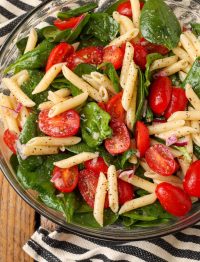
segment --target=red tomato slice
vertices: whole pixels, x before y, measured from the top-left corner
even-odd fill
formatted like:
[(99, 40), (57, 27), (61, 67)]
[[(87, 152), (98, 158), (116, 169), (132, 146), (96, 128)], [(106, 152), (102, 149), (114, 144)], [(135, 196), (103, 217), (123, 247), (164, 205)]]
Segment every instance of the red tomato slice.
[(103, 158), (101, 157), (96, 158), (91, 160), (89, 160), (84, 163), (85, 168), (89, 170), (91, 170), (99, 174), (101, 173), (99, 172), (107, 173), (108, 167), (106, 163), (105, 163)]
[(167, 146), (161, 144), (157, 144), (152, 146), (146, 151), (145, 156), (145, 158), (147, 163), (152, 170), (157, 173), (164, 176), (168, 176), (172, 175), (175, 171), (177, 167), (176, 163), (173, 156), (169, 150)]
[(53, 48), (48, 58), (47, 64), (46, 67), (46, 71), (47, 71), (54, 65), (58, 63), (60, 63), (66, 61), (66, 58), (74, 52), (74, 47), (69, 44), (64, 42), (57, 45), (57, 46)]
[(113, 155), (120, 154), (128, 150), (130, 146), (130, 136), (127, 128), (124, 123), (117, 121), (112, 121), (110, 124), (111, 129), (112, 127), (113, 133), (113, 134), (111, 138), (105, 140), (105, 146), (108, 152)]
[(74, 167), (62, 169), (63, 168), (55, 167), (54, 167), (53, 171), (52, 178), (51, 182), (53, 182), (55, 187), (60, 191), (63, 192), (71, 192), (74, 190), (78, 183), (78, 177), (79, 173), (78, 170), (78, 166), (72, 166)]
[[(126, 1), (118, 5), (117, 10), (120, 14), (128, 17), (132, 17), (132, 10), (130, 1)], [(144, 5), (144, 3), (142, 2), (140, 2), (140, 9), (142, 9)]]
[(75, 135), (78, 131), (80, 126), (80, 117), (76, 111), (74, 110), (69, 110), (51, 118), (48, 117), (49, 110), (44, 110), (40, 112), (39, 117), (39, 127), (42, 132), (49, 136), (56, 137), (67, 137)]
[(199, 198), (200, 196), (200, 160), (198, 160), (192, 163), (187, 171), (186, 176), (184, 178), (183, 185), (184, 189), (190, 196), (194, 196)]
[(141, 69), (142, 70), (144, 71), (146, 68), (146, 62), (147, 62), (146, 58), (148, 54), (145, 47), (140, 44), (135, 44), (137, 43), (132, 42), (132, 44), (134, 48), (134, 61)]
[(4, 142), (13, 153), (16, 154), (16, 142), (18, 138), (18, 136), (15, 132), (11, 131), (8, 128), (6, 131), (5, 129), (3, 136), (3, 140)]
[(171, 79), (167, 77), (164, 77), (160, 76), (151, 84), (150, 88), (149, 99), (148, 97), (149, 104), (153, 112), (158, 115), (162, 115), (167, 108), (170, 102), (171, 98), (172, 90), (172, 86)]
[(137, 121), (136, 126), (135, 132), (136, 146), (140, 153), (140, 156), (141, 158), (144, 157), (145, 153), (150, 146), (150, 142), (149, 131), (145, 124), (143, 122), (139, 121)]
[(121, 92), (117, 94), (110, 99), (107, 104), (106, 109), (108, 110), (106, 110), (111, 116), (112, 120), (115, 120), (123, 122), (125, 118), (125, 111), (122, 105), (121, 101), (123, 93)]
[(175, 88), (175, 86), (172, 90), (172, 93), (171, 100), (165, 112), (164, 116), (168, 119), (174, 112), (179, 111), (184, 111), (186, 108), (188, 100), (187, 99), (185, 94), (185, 90), (181, 88)]
[(106, 111), (106, 104), (103, 102), (99, 102), (98, 105), (102, 110)]
[(64, 30), (69, 29), (76, 28), (81, 21), (82, 21), (85, 16), (86, 15), (81, 15), (77, 17), (73, 17), (66, 20), (62, 20), (58, 19), (54, 21), (54, 25), (60, 30)]
[(68, 56), (67, 63), (68, 67), (72, 70), (74, 70), (76, 66), (82, 63), (92, 64), (97, 66), (103, 62), (103, 47), (98, 47), (90, 46), (92, 47), (87, 47), (77, 51), (69, 57)]
[(160, 53), (162, 55), (167, 55), (165, 54), (169, 53), (169, 51), (165, 46), (161, 45), (154, 44), (149, 42), (144, 38), (141, 38), (140, 40), (140, 44), (145, 47), (146, 51), (150, 54), (151, 53)]
[(133, 186), (131, 184), (124, 181), (120, 179), (118, 179), (118, 191), (119, 205), (123, 205), (124, 203), (133, 199), (134, 197), (134, 193)]
[[(96, 190), (98, 182), (99, 174), (98, 174), (91, 170), (85, 169), (83, 170), (81, 170), (79, 176), (78, 187), (81, 194), (84, 199), (90, 207), (94, 208), (94, 203)], [(109, 207), (108, 197), (106, 197), (104, 207), (107, 208)]]
[(189, 196), (181, 189), (180, 188), (166, 182), (163, 182), (158, 185), (156, 189), (156, 194), (161, 204), (166, 211), (175, 216), (183, 216), (189, 212), (192, 206), (191, 200)]
[(105, 48), (104, 47), (103, 62), (107, 62), (112, 63), (116, 70), (122, 67), (123, 60), (124, 54), (120, 47), (114, 46), (109, 46)]

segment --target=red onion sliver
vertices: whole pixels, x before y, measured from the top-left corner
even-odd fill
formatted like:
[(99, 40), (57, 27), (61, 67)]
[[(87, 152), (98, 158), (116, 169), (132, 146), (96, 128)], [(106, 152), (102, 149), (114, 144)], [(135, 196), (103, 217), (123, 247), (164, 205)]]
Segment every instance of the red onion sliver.
[(186, 146), (188, 144), (188, 140), (185, 138), (182, 138), (178, 139), (179, 140), (175, 143), (174, 144), (174, 145), (179, 146)]
[(166, 146), (170, 146), (174, 144), (178, 141), (177, 137), (174, 135), (171, 136), (166, 139)]
[(128, 178), (132, 178), (130, 177), (134, 174), (135, 170), (133, 169), (134, 170), (130, 170), (122, 171), (124, 172), (120, 173), (119, 178), (123, 178), (124, 176), (128, 176)]
[(161, 76), (163, 77), (167, 76), (166, 72), (161, 71), (153, 75), (154, 80), (155, 79)]
[(15, 112), (19, 113), (21, 110), (23, 106), (21, 103), (18, 103), (16, 107)]
[(61, 173), (60, 172), (56, 172), (52, 178), (51, 178), (50, 182), (54, 183), (57, 179), (61, 177)]

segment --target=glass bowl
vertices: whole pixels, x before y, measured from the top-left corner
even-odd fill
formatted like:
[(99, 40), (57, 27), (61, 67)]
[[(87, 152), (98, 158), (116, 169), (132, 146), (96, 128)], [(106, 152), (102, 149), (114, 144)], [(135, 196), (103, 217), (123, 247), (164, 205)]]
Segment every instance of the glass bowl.
[[(106, 240), (123, 241), (143, 240), (155, 237), (158, 237), (181, 230), (199, 221), (200, 219), (200, 203), (195, 203), (190, 213), (184, 217), (163, 225), (147, 228), (136, 228), (133, 230), (129, 230), (118, 225), (114, 225), (99, 229), (94, 229), (88, 228), (78, 225), (66, 223), (65, 219), (62, 214), (49, 208), (37, 200), (37, 194), (33, 191), (25, 190), (18, 181), (14, 171), (9, 164), (10, 153), (4, 144), (2, 138), (2, 129), (0, 126), (0, 144), (1, 146), (0, 167), (3, 173), (11, 185), (22, 198), (39, 213), (47, 218), (63, 227), (64, 229), (92, 237)], [(72, 1), (68, 0), (59, 0), (55, 1), (46, 1), (36, 8), (30, 13), (19, 23), (6, 40), (0, 52), (0, 83), (3, 76), (3, 70), (16, 58), (17, 54), (16, 42), (21, 38), (29, 34), (30, 27), (42, 27), (54, 18), (59, 9), (63, 8), (74, 8), (93, 1), (86, 1), (76, 0)], [(190, 21), (200, 22), (200, 18), (199, 9), (200, 1), (195, 1), (185, 0), (173, 1), (166, 1), (172, 8), (182, 23), (186, 24), (192, 22)], [(102, 10), (115, 1), (102, 0), (97, 1), (99, 5), (98, 10)]]

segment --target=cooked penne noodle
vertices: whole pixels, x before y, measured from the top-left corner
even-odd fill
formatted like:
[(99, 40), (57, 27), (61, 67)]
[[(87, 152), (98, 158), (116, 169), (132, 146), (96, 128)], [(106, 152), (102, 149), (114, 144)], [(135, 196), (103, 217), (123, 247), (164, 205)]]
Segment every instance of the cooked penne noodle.
[(80, 44), (80, 42), (75, 42), (77, 43), (73, 43), (72, 45), (74, 49), (75, 52), (78, 48)]
[(33, 94), (41, 93), (42, 92), (46, 90), (61, 71), (64, 64), (65, 63), (58, 63), (60, 64), (56, 64), (51, 67), (46, 73), (39, 83), (35, 88), (32, 93)]
[(28, 37), (27, 43), (25, 49), (24, 53), (26, 53), (33, 50), (36, 46), (38, 40), (38, 36), (36, 30), (33, 28), (31, 28), (30, 33)]
[(185, 93), (187, 98), (191, 104), (194, 108), (194, 109), (198, 111), (199, 110), (200, 112), (200, 100), (194, 91), (191, 85), (190, 84), (186, 84), (185, 89)]
[(20, 125), (22, 127), (23, 127), (29, 115), (29, 112), (26, 107), (23, 106), (20, 111), (19, 113)]
[(11, 106), (13, 109), (17, 109), (16, 108), (18, 104), (17, 100), (13, 94), (11, 92), (9, 98), (10, 100)]
[(107, 180), (104, 174), (101, 172), (99, 176), (98, 182), (96, 190), (95, 198), (94, 203), (94, 208), (93, 213), (94, 217), (99, 224), (103, 227), (103, 222), (104, 208), (105, 200), (107, 192)]
[(193, 134), (192, 137), (193, 142), (198, 146), (200, 147), (200, 135), (198, 134)]
[(128, 161), (129, 161), (129, 163), (133, 164), (137, 164), (138, 161), (136, 155), (132, 155), (134, 156), (130, 157)]
[[(192, 139), (195, 144), (199, 146), (200, 146), (200, 133), (199, 135), (200, 131), (200, 126), (199, 121), (191, 121), (191, 124), (190, 124), (193, 129), (194, 127), (195, 131), (196, 129), (198, 133), (196, 134), (192, 134)], [(195, 110), (191, 107), (188, 107), (189, 111), (193, 111)]]
[(56, 93), (56, 92), (49, 91), (48, 94), (48, 100), (52, 101), (55, 105), (56, 104), (62, 102), (66, 100), (66, 98), (58, 96)]
[(131, 4), (132, 14), (133, 23), (136, 28), (139, 28), (140, 16), (141, 13), (140, 8), (140, 1), (138, 0), (130, 0)]
[(27, 145), (34, 146), (54, 146), (58, 147), (65, 146), (69, 146), (74, 145), (80, 142), (81, 140), (81, 138), (79, 137), (74, 137), (60, 138), (45, 136), (43, 137), (35, 137), (28, 141)]
[(153, 194), (146, 195), (132, 200), (128, 201), (120, 208), (119, 213), (120, 214), (122, 214), (135, 209), (152, 204), (156, 201), (157, 198), (155, 193), (151, 193)]
[(139, 161), (140, 164), (145, 171), (153, 173), (152, 172), (154, 173), (150, 168), (145, 159), (143, 159)]
[(20, 86), (29, 79), (29, 74), (27, 70), (23, 70), (18, 73), (12, 76), (11, 79), (17, 82), (18, 85)]
[(183, 189), (182, 181), (182, 179), (180, 183), (176, 183), (169, 181), (164, 181), (156, 179), (153, 179), (153, 182), (158, 185), (159, 184), (165, 182), (169, 183), (177, 187), (181, 187), (179, 188)]
[(161, 73), (166, 76), (169, 76), (174, 74), (182, 70), (187, 67), (188, 63), (187, 60), (183, 59), (184, 60), (181, 60), (163, 69), (160, 73)]
[(199, 111), (195, 110), (196, 111), (178, 111), (174, 113), (168, 118), (168, 122), (170, 122), (176, 120), (183, 120), (198, 121), (200, 120), (200, 109)]
[(183, 120), (176, 120), (178, 121), (174, 121), (163, 123), (158, 124), (154, 125), (148, 126), (149, 132), (150, 135), (163, 133), (164, 132), (169, 131), (178, 127), (181, 127), (185, 125), (185, 121)]
[(24, 156), (43, 155), (47, 155), (58, 154), (59, 150), (58, 151), (58, 147), (52, 146), (34, 146), (26, 144), (22, 146), (22, 153)]
[(5, 114), (4, 113), (1, 106), (0, 107), (0, 122), (2, 122), (4, 130), (8, 129), (8, 127)]
[(133, 60), (134, 53), (134, 49), (131, 43), (129, 42), (126, 43), (125, 54), (123, 59), (123, 63), (120, 76), (120, 83), (123, 89), (124, 87), (125, 89), (128, 74), (130, 66)]
[(170, 66), (177, 62), (178, 58), (178, 56), (172, 56), (168, 57), (160, 59), (154, 61), (150, 67), (150, 71), (152, 71), (163, 68)]
[(152, 183), (135, 175), (130, 176), (128, 175), (122, 175), (124, 176), (120, 176), (120, 179), (133, 185), (143, 189), (151, 193), (155, 192), (156, 186)]
[(188, 153), (192, 155), (193, 153), (193, 148), (192, 135), (187, 135), (189, 136), (185, 136), (185, 137), (187, 141), (186, 149)]
[(116, 92), (111, 81), (107, 76), (102, 74), (98, 72), (93, 72), (90, 74), (92, 77), (96, 82), (98, 84), (101, 86), (103, 86), (107, 89), (113, 94), (116, 94)]
[(107, 172), (108, 186), (108, 194), (109, 206), (114, 213), (117, 213), (119, 208), (118, 193), (117, 173), (116, 169), (114, 165), (110, 165)]
[(192, 33), (193, 32), (189, 30), (184, 32), (185, 35), (190, 41), (193, 45), (195, 49), (197, 57), (198, 56), (200, 56), (200, 42), (198, 38)]
[(178, 71), (179, 77), (181, 81), (181, 82), (185, 82), (184, 81), (187, 76), (187, 74), (185, 72), (181, 71), (179, 71), (179, 73)]
[(135, 28), (134, 30), (129, 31), (122, 35), (110, 42), (108, 46), (112, 46), (114, 45), (118, 47), (121, 47), (122, 44), (127, 42), (131, 40), (137, 36), (139, 32), (139, 30)]
[(182, 33), (180, 37), (180, 40), (183, 47), (186, 51), (192, 60), (193, 63), (196, 60), (197, 56), (196, 51), (192, 43), (184, 33)]
[(70, 109), (76, 108), (78, 106), (82, 104), (86, 101), (88, 97), (88, 93), (86, 92), (82, 93), (81, 94), (74, 97), (66, 100), (57, 104), (54, 105), (50, 110), (48, 114), (49, 117), (53, 117), (66, 111)]
[(131, 20), (131, 19), (126, 16), (120, 14), (116, 11), (114, 12), (113, 13), (113, 18), (119, 23), (120, 27), (120, 35), (122, 35), (129, 31), (134, 30), (134, 26), (132, 21)]
[(60, 89), (54, 92), (57, 96), (62, 97), (66, 97), (70, 95), (71, 93), (71, 91), (70, 90), (66, 88), (61, 88), (63, 89)]
[(92, 97), (95, 101), (100, 102), (102, 101), (100, 96), (97, 90), (96, 90), (81, 78), (79, 77), (68, 68), (65, 66), (64, 65), (62, 69), (63, 73), (63, 74), (67, 80), (69, 80), (71, 83), (84, 92), (86, 92), (88, 93), (90, 97)]
[(164, 176), (157, 174), (156, 173), (147, 171), (147, 172), (144, 173), (144, 176), (148, 178), (154, 179), (166, 182), (178, 183), (182, 183), (182, 180), (180, 178), (173, 175), (171, 176)]
[(55, 104), (51, 101), (47, 101), (42, 103), (38, 106), (38, 109), (42, 111), (43, 110), (52, 108), (54, 105)]
[(156, 134), (156, 136), (164, 140), (167, 140), (169, 137), (174, 136), (178, 138), (186, 136), (187, 135), (194, 134), (198, 133), (196, 132), (198, 131), (193, 128), (188, 126), (183, 126), (185, 127), (182, 127), (166, 132), (158, 134)]
[(79, 154), (78, 154), (74, 156), (68, 158), (57, 162), (54, 162), (54, 165), (59, 167), (62, 168), (69, 168), (75, 165), (81, 164), (82, 163), (88, 160), (90, 160), (98, 157), (99, 155), (99, 153), (94, 153), (84, 152)]
[(106, 88), (103, 86), (101, 86), (99, 90), (99, 94), (102, 98), (102, 101), (106, 103), (108, 102), (109, 98), (108, 92)]
[[(177, 150), (170, 147), (168, 147), (168, 148), (174, 157), (179, 157), (183, 155), (183, 153), (182, 152)], [(151, 139), (150, 142), (151, 145), (160, 144), (162, 143), (160, 143), (155, 140)]]
[(131, 102), (132, 96), (133, 98), (134, 88), (136, 88), (136, 83), (138, 70), (137, 70), (135, 65), (133, 61), (132, 61), (130, 65), (128, 73), (126, 82), (123, 93), (122, 98), (122, 105), (126, 112), (130, 108)]
[(184, 158), (178, 158), (178, 161), (182, 171), (183, 177), (185, 176), (187, 171), (190, 166), (191, 163)]
[(99, 90), (100, 86), (100, 85), (96, 80), (95, 78), (88, 74), (84, 74), (86, 75), (82, 75), (82, 78), (94, 88), (97, 90)]
[(31, 107), (35, 106), (35, 103), (25, 94), (14, 80), (7, 78), (3, 78), (2, 81), (5, 85), (16, 98), (20, 103), (21, 101), (21, 104), (27, 107)]
[(182, 69), (182, 71), (183, 71), (187, 74), (190, 70), (191, 69), (191, 65), (188, 65), (188, 66)]
[(172, 48), (173, 53), (181, 59), (181, 60), (183, 59), (187, 60), (191, 65), (193, 62), (193, 61), (186, 51), (182, 48), (178, 47), (177, 47), (173, 49)]

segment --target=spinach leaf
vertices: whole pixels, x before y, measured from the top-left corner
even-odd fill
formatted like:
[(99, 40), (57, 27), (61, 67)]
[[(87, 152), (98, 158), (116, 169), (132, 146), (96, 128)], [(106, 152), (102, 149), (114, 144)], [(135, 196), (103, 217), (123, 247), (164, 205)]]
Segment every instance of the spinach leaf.
[(82, 91), (78, 88), (75, 86), (65, 78), (63, 77), (59, 78), (57, 78), (52, 82), (51, 86), (56, 89), (68, 88), (71, 92), (72, 96), (76, 96), (82, 93)]
[(105, 11), (105, 13), (109, 13), (107, 14), (112, 15), (114, 11), (116, 11), (118, 6), (120, 6), (118, 5), (124, 2), (126, 2), (126, 0), (119, 0), (114, 3), (115, 4), (109, 5), (109, 6)]
[(149, 105), (147, 105), (146, 115), (145, 115), (144, 119), (146, 123), (151, 123), (152, 122), (154, 117), (153, 114), (153, 113)]
[(131, 225), (132, 227), (132, 225), (137, 221), (132, 218), (128, 217), (122, 217), (122, 225), (128, 228), (129, 230)]
[(156, 44), (160, 44), (165, 46), (170, 50), (176, 47), (177, 46), (180, 39), (181, 29), (179, 22), (174, 14), (168, 5), (162, 0), (148, 0), (144, 6), (142, 10), (140, 21), (140, 24), (141, 32), (144, 38), (150, 42)]
[(16, 155), (14, 154), (12, 154), (10, 158), (10, 162), (11, 166), (13, 169), (16, 174), (19, 164), (19, 162)]
[(89, 102), (83, 109), (81, 116), (81, 128), (83, 140), (84, 141), (91, 147), (95, 147), (101, 144), (102, 144), (103, 140), (111, 136), (112, 134), (112, 129), (109, 127), (110, 115), (99, 107), (95, 102)]
[(36, 120), (37, 122), (37, 114), (33, 113), (31, 113), (28, 117), (24, 125), (19, 137), (20, 143), (25, 144), (31, 139), (36, 136), (37, 136), (37, 125)]
[(197, 58), (196, 58), (195, 62), (194, 62), (192, 67), (187, 75), (187, 76), (183, 83), (182, 82), (182, 87), (185, 87), (186, 84), (190, 84), (195, 92), (200, 99), (200, 57), (199, 57)]
[(191, 155), (189, 154), (186, 147), (182, 146), (172, 146), (172, 148), (173, 148), (181, 152), (182, 152), (183, 155), (186, 160), (190, 162), (192, 161)]
[(64, 30), (60, 30), (55, 26), (50, 26), (43, 28), (42, 31), (43, 36), (50, 42), (58, 43), (62, 41), (67, 41), (71, 33), (71, 30), (69, 29)]
[(112, 63), (104, 63), (100, 66), (102, 67), (102, 66), (104, 67), (104, 71), (107, 76), (108, 76), (112, 83), (115, 91), (118, 92), (120, 92), (121, 88), (120, 86), (119, 79), (118, 75)]
[(75, 145), (65, 147), (68, 151), (74, 153), (74, 154), (78, 154), (84, 152), (92, 152), (99, 151), (95, 149), (90, 147), (84, 142), (81, 142)]
[(94, 13), (90, 15), (90, 20), (87, 26), (86, 26), (84, 34), (92, 36), (98, 39), (103, 42), (108, 43), (114, 39), (117, 35), (119, 31), (119, 24), (110, 16), (106, 13)]
[(200, 23), (192, 23), (191, 25), (193, 33), (198, 37), (199, 35), (200, 37)]
[(145, 86), (146, 94), (148, 94), (148, 92), (147, 88), (150, 86), (151, 82), (151, 76), (150, 67), (151, 65), (155, 60), (163, 58), (163, 56), (161, 54), (157, 53), (152, 53), (147, 55), (147, 60), (145, 73), (145, 77), (146, 81), (145, 82)]
[(80, 44), (78, 48), (79, 50), (85, 48), (85, 47), (94, 46), (103, 46), (103, 48), (106, 44), (98, 39), (93, 37), (89, 39), (84, 39), (80, 41)]
[(142, 117), (142, 111), (145, 99), (145, 93), (144, 76), (140, 69), (139, 71), (139, 75), (138, 84), (137, 89), (138, 87), (137, 96), (137, 108), (136, 113), (135, 120), (133, 120), (135, 125), (136, 121), (140, 120)]
[(96, 67), (92, 65), (84, 63), (80, 63), (82, 64), (77, 65), (74, 71), (76, 75), (77, 74), (79, 77), (83, 77), (81, 76), (85, 74), (90, 74), (92, 72), (98, 71)]
[(167, 223), (172, 220), (171, 219), (171, 218), (169, 219), (159, 219), (152, 221), (140, 221), (133, 224), (130, 228), (131, 229), (133, 229), (135, 227), (143, 227), (141, 228), (153, 227), (155, 226), (156, 227), (161, 224)]
[(194, 154), (197, 158), (198, 159), (200, 159), (200, 147), (194, 143), (193, 142), (193, 146)]
[(130, 149), (125, 152), (119, 157), (118, 156), (119, 164), (121, 169), (124, 169), (130, 166), (131, 165), (133, 165), (127, 161), (131, 158), (129, 157), (132, 157), (136, 152), (136, 150)]
[(58, 18), (62, 20), (63, 20), (73, 17), (78, 16), (84, 13), (91, 11), (99, 6), (95, 3), (90, 3), (88, 4), (87, 4), (72, 10), (68, 10), (63, 12), (59, 12), (57, 15)]
[(15, 72), (19, 72), (20, 70), (27, 69), (37, 69), (45, 67), (46, 63), (50, 53), (54, 46), (55, 45), (51, 43), (46, 40), (44, 40), (33, 50), (26, 53), (18, 58), (15, 62), (11, 64), (5, 69), (4, 74), (5, 74), (11, 71), (11, 70), (15, 70)]

